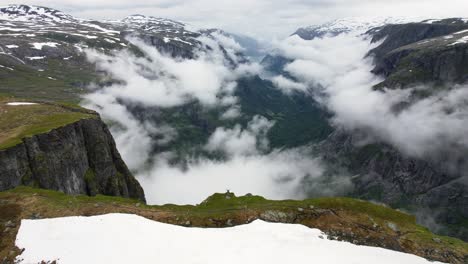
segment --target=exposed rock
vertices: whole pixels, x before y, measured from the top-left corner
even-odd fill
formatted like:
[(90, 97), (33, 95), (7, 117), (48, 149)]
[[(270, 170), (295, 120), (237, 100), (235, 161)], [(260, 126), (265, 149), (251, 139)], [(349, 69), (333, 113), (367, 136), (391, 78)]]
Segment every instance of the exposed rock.
[(414, 23), (394, 25), (388, 25), (381, 28), (370, 30), (368, 33), (373, 36), (373, 43), (384, 39), (381, 45), (368, 52), (375, 57), (375, 64), (374, 73), (384, 76), (387, 79), (376, 87), (399, 88), (421, 83), (426, 83), (431, 82), (436, 84), (449, 83), (461, 83), (466, 81), (466, 73), (468, 69), (467, 51), (468, 45), (462, 44), (453, 45), (455, 40), (466, 35), (463, 33), (456, 33), (456, 37), (450, 34), (468, 29), (468, 24), (462, 21), (454, 20), (443, 20), (436, 23)]
[(377, 28), (372, 29), (368, 32), (372, 37), (372, 42), (377, 42), (383, 40), (382, 44), (369, 52), (377, 57), (377, 61), (390, 52), (396, 49), (404, 46), (413, 43), (426, 39), (438, 37), (442, 36), (466, 29), (468, 28), (468, 24), (464, 23), (410, 23), (405, 24), (392, 24)]
[(20, 185), (25, 185), (60, 191), (69, 194), (85, 194), (93, 196), (99, 194), (134, 198), (145, 202), (144, 192), (138, 182), (131, 173), (122, 159), (116, 148), (114, 140), (107, 127), (99, 118), (94, 119), (83, 119), (77, 122), (53, 130), (47, 133), (35, 135), (31, 137), (23, 139), (23, 142), (13, 147), (0, 151), (0, 191), (11, 189)]
[(42, 218), (40, 214), (38, 213), (33, 213), (30, 218), (33, 219), (41, 219)]
[(14, 222), (10, 221), (9, 221), (7, 222), (6, 222), (4, 226), (8, 228), (12, 228), (16, 227), (16, 224)]
[(269, 210), (264, 212), (260, 215), (260, 219), (271, 222), (276, 222), (291, 223), (293, 222), (295, 217), (294, 214), (290, 213), (287, 213), (280, 211)]
[(388, 222), (387, 225), (389, 228), (395, 232), (398, 232), (399, 230), (398, 226), (394, 223), (390, 222)]
[(466, 172), (466, 163), (459, 163), (455, 170), (442, 156), (438, 161), (429, 161), (408, 157), (389, 145), (381, 144), (360, 145), (356, 143), (361, 138), (357, 135), (343, 131), (336, 131), (328, 139), (318, 146), (318, 150), (323, 156), (325, 160), (337, 167), (346, 167), (353, 176), (354, 187), (354, 195), (364, 199), (379, 201), (390, 205), (394, 208), (404, 208), (419, 216), (419, 221), (428, 226), (432, 223), (423, 222), (429, 215), (437, 224), (447, 226), (457, 226), (453, 229), (439, 230), (446, 234), (459, 237), (463, 239), (468, 239), (468, 231), (462, 224), (464, 219), (468, 219), (468, 193), (467, 176), (456, 172)]

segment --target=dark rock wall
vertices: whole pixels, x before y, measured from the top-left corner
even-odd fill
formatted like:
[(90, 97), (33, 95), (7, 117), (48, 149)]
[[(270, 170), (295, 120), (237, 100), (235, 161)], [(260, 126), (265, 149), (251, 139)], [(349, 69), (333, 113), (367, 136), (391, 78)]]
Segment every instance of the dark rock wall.
[(116, 147), (114, 140), (107, 127), (100, 119), (84, 119), (75, 123), (58, 128), (43, 134), (39, 134), (29, 138), (25, 138), (22, 143), (13, 147), (0, 151), (0, 191), (10, 189), (20, 185), (25, 185), (60, 191), (69, 194), (82, 194), (93, 195), (100, 194), (133, 198), (145, 201), (144, 192), (138, 182), (133, 176), (122, 159)]
[[(437, 24), (417, 23), (394, 25), (388, 25), (381, 28), (372, 29), (368, 33), (372, 38), (373, 42), (383, 41), (380, 45), (369, 52), (369, 54), (374, 57), (375, 67), (372, 72), (387, 78), (384, 82), (376, 87), (397, 88), (402, 88), (416, 84), (426, 83), (432, 83), (437, 85), (447, 83), (464, 83), (467, 79), (468, 62), (467, 57), (468, 45), (446, 45), (444, 41), (434, 39), (467, 29), (468, 24), (462, 23), (444, 23)], [(427, 45), (419, 45), (413, 44), (426, 39), (433, 39), (433, 44)]]
[(395, 208), (405, 209), (418, 216), (418, 221), (429, 227), (434, 231), (458, 237), (468, 242), (468, 229), (465, 224), (468, 217), (468, 175), (466, 168), (466, 162), (456, 169), (457, 173), (453, 172), (452, 166), (440, 159), (420, 159), (408, 156), (388, 145), (382, 144), (373, 144), (359, 145), (360, 138), (339, 129), (330, 135), (328, 139), (318, 145), (318, 150), (326, 161), (338, 167), (348, 168), (350, 173), (354, 175), (353, 180), (355, 187), (353, 196), (368, 200), (373, 200), (386, 203)]

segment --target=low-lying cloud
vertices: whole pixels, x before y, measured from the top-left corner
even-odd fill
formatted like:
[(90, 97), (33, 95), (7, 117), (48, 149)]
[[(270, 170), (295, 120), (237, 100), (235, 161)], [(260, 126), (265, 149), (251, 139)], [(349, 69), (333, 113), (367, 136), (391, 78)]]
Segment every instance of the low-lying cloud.
[[(206, 109), (221, 106), (227, 110), (219, 115), (220, 120), (236, 118), (242, 114), (238, 100), (233, 94), (239, 78), (258, 74), (261, 70), (258, 65), (244, 62), (236, 54), (243, 49), (234, 41), (225, 37), (200, 37), (201, 42), (211, 47), (209, 52), (200, 48), (193, 59), (174, 58), (160, 53), (155, 48), (133, 38), (131, 42), (144, 53), (146, 57), (137, 57), (126, 51), (112, 55), (108, 55), (92, 50), (87, 51), (88, 58), (117, 82), (109, 86), (98, 89), (85, 97), (84, 103), (87, 107), (97, 110), (111, 125), (111, 130), (121, 153), (131, 170), (135, 172), (145, 191), (148, 202), (154, 204), (173, 203), (196, 204), (215, 192), (224, 192), (228, 189), (239, 194), (251, 193), (265, 196), (272, 199), (305, 198), (311, 195), (319, 196), (324, 195), (343, 194), (352, 187), (350, 181), (341, 177), (323, 179), (324, 169), (319, 158), (313, 155), (305, 148), (283, 150), (279, 149), (270, 149), (267, 134), (275, 123), (257, 115), (245, 126), (239, 124), (228, 127), (218, 127), (200, 150), (216, 155), (221, 155), (222, 158), (210, 159), (204, 156), (184, 157), (182, 162), (174, 163), (174, 153), (170, 151), (154, 154), (154, 146), (168, 146), (177, 140), (178, 131), (167, 124), (136, 118), (128, 108), (137, 105), (147, 109), (154, 109), (181, 106), (189, 102), (197, 101)], [(223, 51), (219, 44), (225, 46)]]
[(168, 164), (171, 153), (162, 154), (155, 157), (155, 163), (152, 169), (140, 174), (139, 179), (147, 192), (147, 199), (152, 203), (177, 203), (181, 204), (201, 202), (209, 195), (215, 192), (233, 191), (237, 194), (242, 195), (249, 193), (260, 195), (273, 199), (302, 199), (310, 196), (311, 191), (315, 196), (333, 195), (338, 193), (338, 186), (343, 195), (352, 186), (350, 181), (343, 178), (338, 178), (331, 184), (323, 184), (323, 174), (325, 170), (319, 158), (314, 158), (307, 149), (273, 150), (268, 152), (268, 141), (265, 134), (273, 124), (264, 118), (256, 116), (244, 130), (239, 125), (231, 129), (225, 128), (218, 128), (211, 136), (204, 149), (211, 151), (220, 151), (227, 155), (227, 159), (219, 160), (214, 160), (201, 157), (189, 159), (184, 166)]
[(441, 152), (462, 150), (468, 148), (468, 86), (456, 85), (449, 90), (439, 92), (423, 99), (415, 99), (410, 95), (416, 90), (431, 89), (431, 87), (420, 86), (402, 90), (402, 89), (379, 91), (373, 89), (374, 85), (383, 80), (371, 73), (373, 67), (372, 58), (365, 57), (369, 50), (379, 44), (371, 44), (369, 39), (357, 32), (348, 34), (343, 34), (333, 37), (318, 38), (308, 41), (295, 36), (289, 38), (279, 46), (283, 55), (295, 61), (286, 66), (285, 71), (302, 83), (314, 88), (324, 95), (320, 99), (334, 114), (332, 121), (335, 126), (343, 127), (351, 131), (358, 130), (367, 132), (374, 140), (386, 142), (393, 145), (405, 153), (414, 157), (425, 158), (437, 155)]
[(103, 88), (99, 92), (103, 94), (109, 94), (117, 98), (123, 98), (128, 101), (148, 106), (169, 107), (178, 106), (186, 103), (190, 100), (196, 100), (205, 105), (212, 106), (219, 104), (229, 104), (236, 101), (232, 97), (232, 92), (236, 85), (235, 79), (240, 75), (244, 74), (255, 67), (248, 67), (231, 69), (227, 64), (223, 54), (211, 39), (203, 38), (206, 44), (210, 39), (210, 47), (215, 49), (211, 52), (198, 51), (196, 59), (175, 59), (162, 54), (154, 47), (148, 45), (137, 39), (131, 39), (132, 43), (140, 49), (146, 56), (139, 57), (126, 50), (110, 55), (106, 55), (94, 50), (88, 50), (87, 54), (89, 61), (96, 63), (98, 68), (106, 72), (116, 79), (122, 81), (122, 83)]

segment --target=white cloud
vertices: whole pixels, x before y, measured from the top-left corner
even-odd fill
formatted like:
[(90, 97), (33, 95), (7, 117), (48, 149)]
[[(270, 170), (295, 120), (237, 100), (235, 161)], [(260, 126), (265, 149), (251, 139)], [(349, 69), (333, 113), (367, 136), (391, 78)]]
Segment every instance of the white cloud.
[(227, 120), (229, 119), (233, 119), (241, 116), (241, 111), (240, 107), (234, 106), (235, 107), (231, 107), (224, 112), (221, 116), (221, 119)]
[[(333, 122), (338, 126), (342, 126), (350, 130), (363, 130), (380, 139), (395, 146), (407, 154), (418, 157), (426, 157), (440, 154), (443, 150), (455, 152), (468, 147), (468, 86), (455, 86), (450, 90), (437, 93), (427, 98), (412, 102), (410, 96), (415, 89), (430, 89), (430, 87), (418, 87), (402, 90), (387, 90), (383, 92), (374, 90), (373, 86), (383, 80), (370, 73), (373, 67), (371, 58), (365, 58), (368, 51), (377, 44), (370, 44), (370, 41), (355, 33), (336, 36), (321, 38), (308, 41), (295, 37), (290, 38), (280, 45), (283, 53), (294, 61), (286, 66), (286, 71), (305, 84), (318, 89), (326, 95), (320, 99), (335, 115)], [(396, 106), (403, 102), (410, 103), (407, 107), (396, 111)]]
[(275, 86), (284, 92), (284, 93), (289, 94), (294, 91), (306, 91), (308, 87), (304, 84), (299, 82), (295, 82), (295, 81), (281, 75), (271, 78), (271, 80)]
[[(195, 59), (175, 59), (160, 53), (153, 47), (147, 45), (136, 39), (131, 39), (132, 43), (145, 53), (146, 57), (137, 57), (126, 50), (107, 55), (94, 50), (86, 50), (87, 58), (96, 64), (99, 69), (104, 71), (119, 82), (107, 87), (98, 89), (94, 92), (85, 96), (84, 105), (101, 113), (103, 118), (112, 122), (112, 131), (122, 155), (132, 170), (139, 170), (145, 167), (151, 160), (150, 153), (154, 143), (161, 145), (167, 144), (176, 137), (177, 133), (174, 129), (164, 124), (154, 124), (137, 120), (127, 108), (127, 104), (135, 104), (147, 107), (169, 107), (178, 106), (186, 103), (190, 100), (197, 100), (208, 108), (218, 105), (229, 106), (230, 111), (224, 114), (227, 119), (240, 114), (239, 109), (236, 105), (237, 99), (232, 94), (236, 86), (235, 79), (248, 74), (249, 70), (235, 68), (227, 62), (217, 43), (208, 43), (214, 46), (209, 53), (199, 50)], [(157, 136), (161, 137), (156, 143), (153, 138)]]
[(83, 105), (88, 108), (98, 111), (103, 119), (114, 123), (111, 127), (111, 131), (120, 152), (130, 169), (134, 169), (143, 168), (148, 159), (152, 144), (150, 131), (154, 132), (154, 127), (150, 125), (146, 125), (137, 121), (133, 115), (128, 111), (126, 107), (117, 101), (116, 98), (109, 94), (101, 93), (93, 93), (86, 96)]
[(148, 106), (154, 106), (169, 107), (183, 104), (192, 99), (197, 99), (202, 103), (208, 105), (213, 105), (217, 103), (217, 95), (222, 92), (224, 87), (229, 85), (231, 72), (219, 57), (210, 57), (208, 58), (203, 55), (198, 59), (176, 60), (161, 54), (154, 48), (150, 47), (139, 41), (133, 40), (134, 44), (138, 46), (149, 57), (145, 58), (138, 58), (127, 51), (120, 52), (113, 56), (105, 55), (96, 51), (87, 51), (88, 59), (92, 62), (97, 63), (97, 67), (110, 73), (114, 78), (122, 79), (126, 82), (122, 84), (115, 84), (104, 89), (103, 93), (111, 94), (116, 97), (122, 97), (131, 101), (144, 104)]
[(337, 177), (332, 180), (333, 184), (322, 184), (324, 169), (321, 164), (320, 159), (312, 157), (310, 153), (304, 149), (276, 150), (264, 153), (268, 148), (266, 134), (273, 124), (264, 118), (256, 116), (245, 130), (237, 126), (232, 129), (219, 128), (214, 132), (206, 146), (208, 151), (221, 151), (229, 155), (226, 160), (211, 160), (204, 158), (196, 158), (187, 161), (186, 165), (182, 167), (169, 164), (170, 153), (156, 156), (154, 165), (152, 169), (139, 174), (139, 179), (145, 189), (148, 202), (152, 204), (170, 203), (187, 204), (199, 203), (214, 192), (224, 192), (228, 189), (240, 195), (251, 193), (264, 196), (271, 199), (305, 199), (313, 189), (316, 196), (343, 193), (351, 188), (350, 180), (343, 177)]
[(270, 128), (273, 127), (274, 123), (269, 121), (264, 117), (256, 116), (248, 125), (247, 129), (243, 130), (240, 125), (236, 125), (233, 129), (219, 128), (212, 134), (205, 148), (206, 150), (213, 151), (217, 150), (222, 151), (231, 156), (240, 156), (244, 155), (246, 156), (259, 154), (259, 151), (268, 149), (268, 142), (266, 138), (266, 135)]
[[(212, 160), (202, 157), (187, 158), (180, 164), (172, 164), (173, 153), (160, 153), (152, 156), (153, 147), (166, 144), (177, 139), (177, 131), (164, 124), (156, 124), (138, 119), (128, 110), (128, 106), (137, 105), (150, 109), (179, 106), (191, 100), (198, 100), (204, 108), (219, 106), (227, 109), (219, 118), (233, 118), (241, 115), (241, 110), (236, 97), (233, 96), (239, 78), (252, 75), (261, 71), (258, 64), (241, 64), (235, 67), (224, 56), (219, 42), (214, 39), (205, 38), (200, 40), (206, 45), (210, 45), (210, 51), (198, 51), (194, 59), (175, 59), (157, 52), (154, 47), (148, 46), (137, 40), (131, 41), (146, 54), (147, 58), (138, 58), (125, 51), (111, 56), (88, 50), (88, 58), (100, 68), (122, 82), (95, 91), (85, 97), (85, 106), (97, 110), (106, 119), (110, 121), (113, 135), (124, 159), (137, 176), (144, 189), (149, 203), (198, 203), (214, 192), (224, 192), (227, 188), (240, 194), (253, 193), (276, 199), (295, 198), (305, 198), (310, 190), (315, 190), (314, 195), (343, 193), (351, 187), (350, 181), (340, 177), (324, 184), (322, 176), (324, 170), (319, 160), (304, 149), (280, 150), (270, 150), (266, 134), (274, 123), (260, 116), (255, 116), (244, 129), (240, 124), (230, 128), (218, 127), (206, 143), (205, 150), (214, 153), (226, 153), (226, 160)], [(231, 57), (239, 47), (224, 38), (221, 42), (228, 44)], [(155, 142), (155, 134), (164, 137)]]

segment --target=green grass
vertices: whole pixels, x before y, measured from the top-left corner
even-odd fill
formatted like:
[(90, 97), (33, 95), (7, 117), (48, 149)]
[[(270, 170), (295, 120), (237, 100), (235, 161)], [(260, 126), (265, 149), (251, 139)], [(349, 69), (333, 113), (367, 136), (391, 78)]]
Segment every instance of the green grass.
[(45, 133), (53, 129), (69, 124), (73, 123), (81, 119), (90, 118), (96, 118), (96, 115), (77, 106), (73, 107), (55, 104), (46, 104), (42, 103), (35, 105), (9, 106), (5, 104), (10, 101), (30, 101), (26, 100), (7, 98), (0, 98), (0, 149), (3, 149), (11, 147), (21, 143), (23, 138), (30, 137), (37, 134)]
[[(13, 68), (13, 72), (4, 68), (0, 68), (0, 93), (7, 93), (18, 97), (54, 101), (64, 101), (76, 103), (80, 100), (80, 96), (86, 92), (84, 87), (98, 78), (93, 66), (86, 62), (83, 58), (79, 58), (75, 65), (70, 62), (56, 59), (50, 59), (42, 66), (34, 66), (19, 64), (13, 64), (0, 55), (0, 64)], [(53, 77), (55, 80), (47, 78)], [(37, 71), (41, 69), (44, 71)]]

